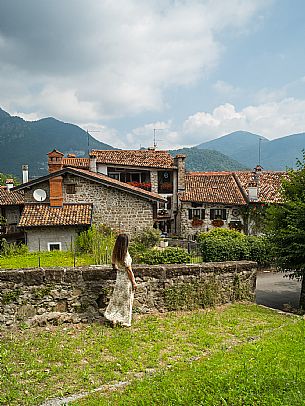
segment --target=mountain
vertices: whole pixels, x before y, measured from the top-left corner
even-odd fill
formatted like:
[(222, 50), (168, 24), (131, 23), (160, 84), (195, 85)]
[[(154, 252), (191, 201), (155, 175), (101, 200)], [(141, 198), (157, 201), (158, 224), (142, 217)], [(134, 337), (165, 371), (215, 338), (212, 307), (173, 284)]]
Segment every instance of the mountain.
[(295, 134), (272, 140), (266, 138), (259, 135), (243, 131), (238, 131), (226, 135), (211, 141), (206, 142), (197, 146), (201, 149), (212, 149), (221, 152), (238, 161), (245, 166), (252, 168), (256, 166), (259, 162), (265, 170), (283, 170), (296, 167), (296, 161), (302, 157), (302, 149), (305, 149), (305, 133)]
[(186, 171), (229, 171), (244, 170), (248, 168), (240, 163), (217, 151), (204, 149), (204, 150), (194, 147), (192, 148), (186, 148), (175, 150), (170, 150), (169, 152), (173, 157), (177, 154), (186, 154)]
[(198, 149), (206, 149), (215, 150), (229, 156), (234, 156), (237, 160), (236, 156), (239, 156), (241, 151), (248, 150), (258, 151), (259, 140), (260, 138), (262, 143), (270, 142), (268, 139), (259, 135), (244, 131), (236, 131), (218, 138), (198, 145)]
[[(88, 149), (98, 149), (105, 150), (113, 149), (113, 147), (104, 143), (98, 141), (79, 127), (75, 125), (62, 122), (53, 118), (46, 118), (32, 122), (26, 121), (21, 118), (10, 115), (0, 108), (0, 172), (11, 173), (21, 178), (21, 168), (22, 164), (29, 164), (29, 173), (31, 178), (43, 175), (47, 173), (47, 153), (55, 148), (65, 154), (70, 153), (74, 153), (78, 156), (84, 156), (88, 153)], [(89, 148), (88, 147), (88, 138), (89, 140)]]

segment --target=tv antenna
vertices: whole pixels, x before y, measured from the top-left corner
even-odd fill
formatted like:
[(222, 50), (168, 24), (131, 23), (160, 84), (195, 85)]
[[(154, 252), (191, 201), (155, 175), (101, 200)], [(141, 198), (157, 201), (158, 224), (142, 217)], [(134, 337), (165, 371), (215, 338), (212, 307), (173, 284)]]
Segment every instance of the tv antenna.
[(261, 166), (261, 145), (262, 139), (263, 138), (259, 137), (259, 141), (258, 152), (258, 165)]
[[(90, 141), (90, 137), (89, 137), (91, 132), (102, 132), (101, 130), (87, 130), (89, 129), (86, 130), (87, 134), (87, 143), (88, 151), (88, 155), (89, 157), (90, 147), (89, 145)], [(90, 133), (88, 132), (90, 131)]]
[[(153, 136), (153, 146), (155, 150), (157, 146), (156, 134), (156, 131), (162, 131), (165, 129), (158, 128), (154, 128), (153, 131), (154, 135)], [(159, 141), (161, 141), (160, 139)]]

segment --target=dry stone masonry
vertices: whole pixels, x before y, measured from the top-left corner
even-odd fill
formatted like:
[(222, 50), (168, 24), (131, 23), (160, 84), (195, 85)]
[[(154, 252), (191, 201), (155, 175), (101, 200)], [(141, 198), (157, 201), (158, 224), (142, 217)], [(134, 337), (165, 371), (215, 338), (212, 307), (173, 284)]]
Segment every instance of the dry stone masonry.
[[(30, 325), (42, 325), (50, 322), (54, 323), (71, 322), (90, 322), (101, 319), (112, 292), (116, 276), (115, 272), (107, 266), (89, 266), (91, 267), (14, 270), (0, 270), (0, 326), (5, 327), (25, 324)], [(152, 266), (144, 265), (134, 266), (134, 272), (138, 284), (138, 288), (135, 294), (134, 313), (164, 312), (172, 310), (201, 308), (242, 300), (254, 300), (256, 277), (256, 263), (248, 261), (234, 262)]]

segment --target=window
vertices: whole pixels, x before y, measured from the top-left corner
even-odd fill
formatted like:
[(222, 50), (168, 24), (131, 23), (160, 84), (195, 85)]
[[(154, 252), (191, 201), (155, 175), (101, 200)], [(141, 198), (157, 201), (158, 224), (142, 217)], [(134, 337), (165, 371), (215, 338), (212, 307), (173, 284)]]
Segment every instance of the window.
[(225, 209), (210, 209), (210, 219), (212, 220), (217, 219), (226, 220), (227, 218), (227, 210)]
[(66, 193), (69, 194), (75, 194), (76, 192), (76, 185), (74, 184), (67, 184), (66, 187)]
[(110, 173), (107, 175), (111, 178), (118, 180), (120, 180), (120, 174), (118, 173)]
[(48, 245), (48, 251), (57, 251), (55, 250), (61, 251), (61, 242), (49, 242)]
[(205, 218), (205, 209), (188, 209), (188, 216), (189, 220), (197, 219), (204, 220)]

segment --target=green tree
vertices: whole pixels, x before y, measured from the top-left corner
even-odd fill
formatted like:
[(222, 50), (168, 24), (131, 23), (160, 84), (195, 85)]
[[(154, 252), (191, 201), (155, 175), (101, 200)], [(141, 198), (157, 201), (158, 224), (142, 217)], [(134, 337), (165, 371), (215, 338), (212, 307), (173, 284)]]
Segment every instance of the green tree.
[(12, 179), (14, 180), (14, 184), (15, 186), (19, 184), (19, 183), (18, 179), (14, 176), (10, 174), (4, 174), (0, 172), (0, 186), (5, 186), (6, 184), (6, 179)]
[(267, 212), (267, 224), (269, 236), (275, 246), (275, 256), (278, 267), (282, 270), (288, 272), (292, 272), (292, 277), (301, 278), (302, 282), (300, 301), (300, 308), (305, 311), (305, 151), (303, 151), (303, 159), (297, 161), (297, 170), (290, 170), (286, 179), (283, 180), (282, 187), (283, 204), (275, 205), (269, 208)]

